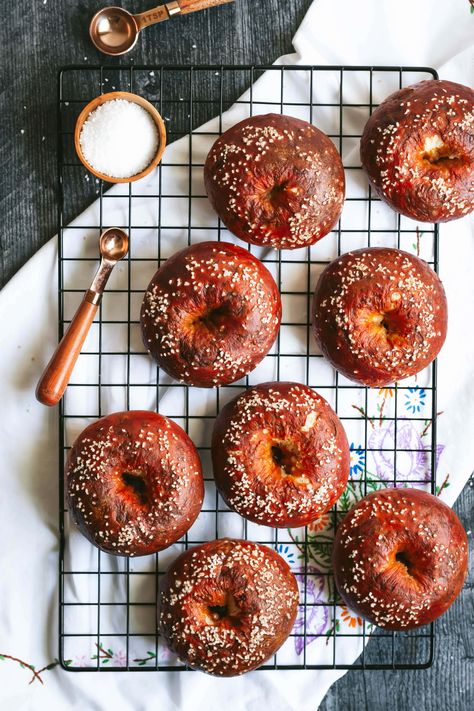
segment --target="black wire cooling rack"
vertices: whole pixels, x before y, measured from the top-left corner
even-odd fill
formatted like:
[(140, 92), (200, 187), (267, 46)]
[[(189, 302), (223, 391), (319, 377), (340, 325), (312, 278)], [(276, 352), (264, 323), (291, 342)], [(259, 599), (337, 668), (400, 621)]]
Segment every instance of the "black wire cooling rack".
[[(71, 66), (60, 71), (58, 111), (59, 228), (59, 336), (67, 325), (96, 266), (100, 230), (113, 225), (129, 231), (130, 253), (111, 278), (99, 313), (60, 408), (59, 427), (60, 490), (59, 633), (60, 659), (64, 668), (77, 671), (147, 671), (188, 669), (168, 652), (156, 630), (156, 599), (160, 575), (185, 547), (223, 535), (247, 537), (275, 548), (293, 566), (302, 591), (298, 621), (286, 645), (262, 669), (410, 669), (430, 666), (434, 643), (433, 626), (405, 633), (393, 633), (370, 627), (344, 607), (334, 588), (329, 562), (332, 536), (338, 521), (354, 499), (379, 486), (396, 485), (422, 486), (435, 492), (436, 444), (436, 364), (419, 377), (380, 392), (357, 386), (336, 373), (317, 351), (310, 332), (310, 296), (319, 273), (332, 258), (353, 248), (379, 245), (394, 246), (418, 253), (438, 269), (438, 227), (424, 225), (421, 233), (414, 223), (392, 212), (373, 195), (361, 171), (357, 147), (362, 129), (373, 108), (392, 91), (425, 78), (436, 78), (436, 71), (424, 67), (258, 66)], [(219, 133), (247, 115), (269, 112), (287, 113), (311, 121), (330, 136), (343, 157), (347, 181), (347, 200), (338, 228), (313, 247), (291, 252), (248, 247), (272, 272), (282, 293), (283, 319), (277, 343), (259, 368), (237, 384), (209, 392), (175, 383), (151, 363), (140, 342), (138, 316), (142, 295), (154, 271), (172, 252), (201, 239), (236, 241), (211, 212), (203, 187), (202, 168), (207, 152)], [(320, 392), (338, 412), (351, 441), (351, 477), (348, 491), (320, 525), (297, 531), (274, 530), (248, 523), (227, 508), (215, 491), (209, 457), (211, 426), (221, 404), (249, 385), (274, 379), (302, 381)], [(116, 409), (156, 409), (182, 425), (197, 444), (203, 461), (206, 491), (201, 517), (182, 540), (163, 553), (138, 559), (117, 558), (97, 551), (72, 526), (64, 502), (63, 466), (72, 441), (86, 425)], [(74, 154), (73, 126), (80, 111), (94, 96), (114, 89), (139, 93), (155, 105), (167, 123), (168, 144), (183, 139), (170, 149), (144, 192), (134, 184), (113, 188), (89, 176)], [(92, 219), (72, 219), (96, 198)], [(267, 72), (274, 78), (270, 86), (262, 75)]]

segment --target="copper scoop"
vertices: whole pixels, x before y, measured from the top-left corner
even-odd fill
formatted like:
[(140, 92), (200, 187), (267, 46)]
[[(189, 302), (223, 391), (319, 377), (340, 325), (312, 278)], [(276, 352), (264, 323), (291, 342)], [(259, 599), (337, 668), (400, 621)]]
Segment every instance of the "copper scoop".
[(134, 15), (119, 7), (106, 7), (95, 14), (90, 23), (90, 36), (93, 43), (99, 51), (112, 56), (122, 55), (131, 50), (137, 42), (139, 32), (146, 27), (169, 19), (178, 14), (186, 14), (231, 2), (234, 0), (178, 0), (158, 6), (148, 11)]
[(114, 266), (127, 254), (129, 241), (126, 233), (119, 228), (110, 228), (102, 233), (99, 242), (101, 262), (90, 288), (86, 293), (67, 330), (47, 366), (37, 386), (36, 395), (38, 401), (45, 405), (52, 406), (56, 405), (62, 397), (68, 384), (70, 377), (99, 306), (104, 289)]

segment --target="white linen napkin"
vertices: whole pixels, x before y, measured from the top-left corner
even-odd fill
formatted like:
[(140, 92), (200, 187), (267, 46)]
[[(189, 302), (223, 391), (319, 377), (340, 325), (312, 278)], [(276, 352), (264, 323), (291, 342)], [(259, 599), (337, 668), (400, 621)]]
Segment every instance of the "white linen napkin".
[[(128, 674), (66, 673), (56, 669), (41, 673), (44, 686), (37, 679), (28, 687), (30, 672), (8, 657), (14, 657), (41, 668), (57, 655), (57, 412), (38, 405), (34, 398), (35, 383), (56, 341), (56, 240), (51, 240), (24, 267), (0, 293), (0, 319), (4, 335), (0, 362), (4, 415), (0, 428), (0, 478), (2, 485), (0, 516), (3, 538), (8, 544), (2, 552), (2, 603), (0, 611), (0, 676), (2, 683), (0, 694), (5, 709), (88, 708), (106, 709), (116, 704), (122, 709), (170, 709), (220, 708), (231, 695), (234, 708), (255, 709), (265, 703), (277, 710), (317, 708), (328, 687), (344, 672), (339, 671), (257, 672), (232, 680), (214, 679), (201, 674), (161, 673)], [(471, 85), (474, 77), (473, 19), (467, 0), (456, 0), (452, 3), (429, 0), (387, 2), (342, 0), (336, 8), (332, 0), (319, 0), (312, 5), (294, 39), (296, 54), (279, 59), (282, 64), (379, 64), (436, 66), (441, 77)], [(470, 474), (474, 458), (474, 442), (460, 438), (474, 426), (474, 367), (465, 328), (466, 305), (472, 304), (473, 290), (469, 269), (474, 257), (473, 220), (467, 218), (441, 227), (440, 252), (440, 273), (446, 288), (450, 310), (448, 338), (439, 360), (438, 410), (444, 410), (438, 424), (438, 441), (444, 448), (439, 458), (438, 479), (442, 483), (448, 473), (450, 486), (441, 495), (452, 504)], [(86, 232), (82, 244), (65, 237), (68, 248), (95, 255), (97, 236)], [(109, 412), (124, 407), (120, 388), (111, 390), (102, 409)], [(427, 399), (420, 394), (421, 382), (406, 408), (428, 408)], [(90, 556), (90, 548), (72, 532), (75, 547), (71, 554)], [(75, 221), (75, 225), (94, 224), (94, 204)], [(90, 402), (77, 400), (71, 387), (65, 405), (72, 410)], [(168, 146), (165, 161), (178, 160), (182, 144)], [(288, 75), (288, 90), (298, 98), (300, 87), (297, 76)], [(139, 219), (152, 229), (153, 224), (144, 199)], [(187, 184), (175, 172), (172, 189), (186, 193)], [(272, 77), (267, 74), (253, 91), (270, 91)], [(352, 662), (360, 651), (357, 645), (346, 644), (347, 662)], [(236, 107), (225, 116), (230, 125), (239, 120), (242, 107)], [(119, 221), (121, 207), (118, 199), (106, 222)], [(75, 375), (76, 382), (87, 373), (87, 358), (83, 358)], [(256, 370), (253, 382), (274, 378), (274, 373)], [(133, 188), (145, 195), (153, 181), (153, 176)], [(407, 460), (404, 465), (408, 480), (420, 463)], [(146, 398), (152, 396), (144, 386), (140, 401), (130, 407), (147, 407)], [(308, 646), (316, 658), (325, 651), (317, 641)], [(123, 362), (111, 365), (111, 377), (120, 377)], [(142, 377), (149, 383), (151, 367), (144, 359)], [(373, 467), (383, 479), (384, 463), (374, 460)], [(326, 258), (330, 243), (324, 240), (317, 247)], [(86, 286), (90, 274), (81, 272), (79, 286)], [(135, 249), (146, 249), (146, 244), (133, 237)], [(353, 448), (353, 467), (357, 467), (358, 447)], [(408, 443), (421, 433), (405, 432)], [(143, 285), (151, 274), (142, 271), (139, 276)], [(81, 429), (79, 420), (72, 427), (71, 436)], [(113, 277), (119, 285), (124, 266)], [(206, 150), (196, 139), (195, 150)], [(201, 220), (210, 215), (205, 207)], [(174, 240), (172, 252), (181, 246)]]

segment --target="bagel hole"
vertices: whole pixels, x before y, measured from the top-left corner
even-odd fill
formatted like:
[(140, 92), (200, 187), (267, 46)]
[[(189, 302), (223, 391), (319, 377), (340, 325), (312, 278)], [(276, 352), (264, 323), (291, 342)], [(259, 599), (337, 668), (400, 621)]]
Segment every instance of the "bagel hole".
[(141, 473), (133, 472), (128, 472), (126, 471), (122, 473), (122, 479), (127, 489), (133, 492), (140, 502), (140, 504), (145, 505), (148, 503), (148, 494), (146, 482)]
[(277, 211), (281, 209), (288, 210), (288, 201), (291, 194), (298, 194), (298, 188), (289, 186), (291, 181), (287, 180), (276, 184), (271, 188), (265, 191), (261, 196), (262, 202), (272, 211)]
[(386, 311), (379, 314), (379, 323), (380, 327), (384, 330), (386, 336), (397, 334), (400, 330), (401, 325), (400, 321), (400, 317), (396, 309), (391, 311)]
[(225, 302), (214, 308), (209, 309), (198, 317), (195, 321), (195, 325), (202, 324), (209, 330), (219, 330), (225, 325), (225, 321), (231, 317), (232, 317), (232, 307), (229, 302)]
[(359, 309), (356, 316), (362, 329), (377, 333), (385, 338), (396, 338), (403, 330), (403, 319), (399, 313), (399, 305), (397, 304), (395, 308), (384, 311), (378, 311), (374, 309), (366, 308)]
[(281, 193), (285, 191), (288, 186), (288, 181), (284, 181), (284, 182), (277, 184), (276, 184), (268, 191), (267, 196), (270, 201), (271, 201), (278, 197)]
[(446, 146), (444, 149), (435, 150), (428, 152), (424, 153), (423, 158), (433, 165), (438, 165), (444, 163), (449, 166), (449, 162), (455, 161), (459, 161), (462, 157), (458, 154), (454, 153), (449, 150)]
[(405, 331), (405, 323), (403, 314), (400, 313), (398, 304), (395, 308), (387, 310), (387, 311), (375, 312), (372, 318), (366, 322), (367, 327), (375, 327), (380, 335), (390, 343), (396, 343), (399, 339), (404, 337)]
[(240, 609), (237, 604), (235, 598), (231, 593), (227, 593), (220, 604), (207, 605), (207, 609), (215, 620), (218, 621), (231, 617), (238, 617), (240, 613)]
[(295, 473), (296, 464), (297, 464), (296, 452), (295, 452), (281, 444), (273, 444), (271, 447), (271, 455), (273, 463), (277, 465), (281, 470), (283, 474), (290, 476)]
[(444, 168), (448, 169), (453, 166), (458, 165), (463, 163), (463, 156), (457, 151), (446, 144), (443, 141), (439, 136), (435, 136), (427, 138), (424, 145), (424, 149), (422, 153), (422, 159), (427, 162), (433, 167)]
[(405, 551), (398, 551), (395, 556), (396, 561), (400, 563), (405, 567), (408, 574), (412, 576), (412, 572), (413, 565)]

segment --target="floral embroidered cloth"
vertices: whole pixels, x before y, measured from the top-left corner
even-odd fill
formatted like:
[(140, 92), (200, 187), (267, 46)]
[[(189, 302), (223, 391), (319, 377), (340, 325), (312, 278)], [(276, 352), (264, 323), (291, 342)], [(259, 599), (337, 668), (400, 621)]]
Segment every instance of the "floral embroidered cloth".
[[(315, 711), (329, 686), (344, 672), (339, 671), (261, 672), (230, 680), (216, 680), (201, 674), (152, 673), (142, 674), (68, 674), (56, 668), (57, 642), (57, 413), (39, 406), (34, 399), (34, 387), (41, 368), (49, 356), (56, 339), (56, 244), (53, 239), (32, 258), (0, 294), (0, 316), (4, 337), (0, 367), (4, 413), (0, 431), (1, 484), (0, 518), (5, 546), (2, 552), (2, 602), (0, 616), (0, 705), (6, 709), (89, 708), (168, 709), (220, 708), (231, 695), (233, 708), (252, 709), (268, 704), (274, 710), (303, 709)], [(439, 69), (440, 76), (472, 85), (474, 77), (473, 22), (468, 0), (379, 3), (375, 0), (341, 1), (337, 13), (331, 0), (316, 0), (293, 40), (297, 54), (282, 58), (279, 63), (320, 64), (380, 64), (433, 66)], [(438, 420), (437, 474), (439, 494), (451, 504), (468, 478), (474, 462), (474, 441), (464, 435), (474, 427), (474, 367), (464, 324), (466, 304), (473, 304), (473, 289), (470, 271), (474, 258), (473, 220), (467, 219), (440, 227), (440, 271), (447, 293), (450, 310), (449, 335), (439, 361)], [(367, 491), (393, 482), (393, 450), (397, 449), (397, 483), (424, 486), (430, 477), (430, 385), (420, 377), (398, 395), (398, 426), (382, 417), (393, 412), (395, 397), (392, 388), (373, 392), (367, 404), (356, 387), (343, 406), (356, 417), (348, 430), (351, 449), (351, 479), (339, 505), (343, 511)], [(283, 661), (332, 664), (334, 631), (342, 633), (345, 640), (338, 662), (351, 664), (361, 652), (361, 642), (356, 635), (363, 622), (341, 604), (334, 615), (325, 602), (331, 594), (330, 559), (330, 518), (327, 514), (308, 529), (310, 577), (306, 586), (306, 610), (301, 607), (294, 632), (306, 627), (306, 640), (296, 634), (285, 646)], [(124, 645), (105, 636), (99, 647), (78, 642), (70, 650), (71, 667), (89, 666), (98, 657), (101, 667), (125, 665)], [(277, 550), (288, 560), (303, 590), (302, 530), (283, 532)], [(83, 560), (87, 570), (94, 564), (92, 548), (72, 529), (66, 554)], [(155, 652), (141, 639), (132, 655), (138, 666), (154, 663)], [(403, 245), (429, 258), (432, 243), (420, 224), (419, 244)], [(75, 223), (93, 224), (95, 206), (91, 206)], [(79, 599), (82, 593), (76, 580), (68, 593)], [(160, 662), (173, 661), (167, 649), (159, 649)], [(112, 396), (106, 405), (110, 411), (121, 406)], [(296, 98), (301, 87), (290, 79), (290, 87)], [(258, 89), (272, 90), (266, 78)], [(111, 591), (111, 601), (121, 594), (119, 589)], [(367, 450), (364, 446), (365, 435), (360, 428), (367, 428)], [(178, 143), (167, 150), (179, 154)], [(239, 120), (236, 112), (228, 114), (232, 121)], [(422, 26), (429, 26), (430, 32), (418, 32)]]

